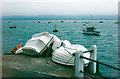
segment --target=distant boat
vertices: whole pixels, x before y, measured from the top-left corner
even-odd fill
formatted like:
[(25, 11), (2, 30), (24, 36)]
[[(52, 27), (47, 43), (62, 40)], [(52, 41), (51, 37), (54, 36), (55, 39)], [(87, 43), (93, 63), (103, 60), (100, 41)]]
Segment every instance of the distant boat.
[(83, 23), (85, 23), (84, 18), (82, 22)]
[(8, 21), (8, 23), (11, 23), (11, 21)]
[(89, 24), (89, 22), (85, 21), (86, 24)]
[(65, 21), (60, 21), (61, 23)]
[(85, 21), (84, 22), (84, 18), (82, 22), (84, 24), (89, 24), (89, 22)]
[(49, 22), (49, 24), (53, 22), (49, 21), (48, 24)]
[(85, 22), (84, 24), (83, 22), (83, 26), (86, 26)]
[(103, 23), (102, 19), (101, 21), (101, 16), (100, 19), (99, 23)]
[(54, 28), (53, 32), (58, 32), (57, 28), (56, 30), (56, 25), (57, 19), (55, 22), (55, 30)]
[(37, 22), (40, 23), (40, 21)]
[(73, 23), (77, 23), (75, 20)]
[(86, 28), (82, 30), (83, 34), (90, 35), (99, 35), (100, 31), (96, 30), (96, 27), (88, 26), (90, 27), (86, 27)]
[(116, 24), (119, 24), (120, 22), (119, 20), (113, 22)]
[(74, 19), (73, 23), (77, 23), (78, 22)]
[(58, 32), (58, 30), (56, 29), (54, 30), (52, 31), (54, 32)]
[(99, 23), (103, 23), (103, 21), (99, 21)]
[(89, 24), (89, 22), (83, 20), (82, 23)]
[(31, 22), (34, 23), (34, 21)]
[(11, 26), (8, 28), (16, 28), (16, 26)]
[(96, 30), (96, 27), (92, 26), (92, 14), (91, 17), (91, 25), (87, 26), (86, 25), (82, 31), (83, 34), (90, 35), (99, 35), (100, 31)]

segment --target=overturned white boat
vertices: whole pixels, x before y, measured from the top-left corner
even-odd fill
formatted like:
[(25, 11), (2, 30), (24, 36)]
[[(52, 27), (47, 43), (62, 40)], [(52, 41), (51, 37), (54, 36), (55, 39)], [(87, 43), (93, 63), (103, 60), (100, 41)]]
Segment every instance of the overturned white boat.
[[(62, 46), (57, 49), (53, 51), (52, 56), (52, 60), (57, 63), (61, 64), (66, 65), (74, 66), (74, 62), (75, 58), (74, 59), (73, 53), (77, 53), (76, 52), (81, 50), (81, 51), (85, 52), (83, 51), (88, 51), (84, 46), (80, 45), (71, 45), (69, 41), (65, 40), (61, 42), (63, 43)], [(89, 58), (90, 57), (90, 53), (88, 52), (86, 53), (84, 53), (83, 56)], [(88, 64), (89, 62), (89, 60), (84, 59), (84, 64)]]
[[(84, 46), (80, 45), (71, 45), (71, 43), (69, 41), (65, 40), (61, 40), (56, 36), (52, 34), (50, 34), (47, 32), (43, 32), (41, 33), (40, 33), (33, 35), (31, 39), (29, 39), (25, 45), (25, 46), (22, 47), (15, 52), (16, 54), (21, 53), (23, 53), (34, 56), (43, 56), (43, 55), (47, 56), (49, 53), (52, 57), (52, 60), (57, 63), (61, 64), (66, 65), (74, 66), (74, 59), (75, 59), (73, 55), (73, 53), (77, 53), (76, 52), (81, 50), (81, 51), (85, 52), (83, 51), (88, 51)], [(88, 52), (86, 53), (84, 53), (83, 56), (88, 58), (90, 57), (90, 53)], [(89, 60), (84, 59), (84, 64), (90, 63), (89, 62)], [(53, 51), (50, 51), (51, 50)]]
[(23, 53), (36, 56), (36, 55), (39, 56), (37, 55), (42, 55), (44, 51), (48, 48), (53, 41), (53, 36), (47, 32), (43, 32), (41, 33), (40, 33), (33, 35), (31, 39), (28, 40), (24, 47), (23, 47), (16, 51), (16, 55), (18, 53), (22, 53), (23, 51)]

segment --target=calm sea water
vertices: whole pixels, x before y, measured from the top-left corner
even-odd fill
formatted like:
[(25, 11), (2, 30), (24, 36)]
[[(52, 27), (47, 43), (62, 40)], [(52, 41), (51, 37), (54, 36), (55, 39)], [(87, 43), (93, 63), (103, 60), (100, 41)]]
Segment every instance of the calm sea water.
[[(36, 22), (32, 23), (32, 20), (12, 20), (9, 24), (7, 20), (3, 20), (2, 25), (2, 53), (7, 53), (17, 45), (21, 44), (22, 42), (23, 46), (27, 41), (27, 40), (31, 38), (33, 34), (42, 32), (46, 31), (53, 34), (57, 36), (61, 39), (64, 40), (68, 40), (73, 44), (79, 44), (84, 46), (88, 49), (90, 49), (90, 46), (93, 45), (97, 45), (98, 50), (98, 54), (97, 54), (99, 62), (100, 61), (109, 64), (113, 66), (118, 67), (118, 25), (113, 23), (115, 22), (112, 20), (105, 20), (103, 24), (100, 24), (98, 20), (94, 20), (93, 19), (92, 24), (98, 28), (101, 32), (100, 36), (90, 35), (85, 35), (81, 33), (82, 29), (82, 20), (77, 20), (77, 23), (73, 23), (73, 20), (64, 20), (64, 21), (62, 24), (59, 19), (56, 24), (57, 24), (57, 30), (58, 28), (59, 32), (55, 33), (53, 31), (55, 25), (55, 21), (54, 20), (40, 20), (40, 23), (37, 23), (37, 20), (33, 20)], [(109, 77), (117, 77), (118, 75), (118, 71), (114, 70), (104, 66), (100, 65), (100, 72), (104, 75), (102, 76)], [(16, 28), (10, 29), (9, 27), (12, 26), (16, 26)], [(49, 24), (48, 24), (48, 21), (50, 21), (53, 23)]]

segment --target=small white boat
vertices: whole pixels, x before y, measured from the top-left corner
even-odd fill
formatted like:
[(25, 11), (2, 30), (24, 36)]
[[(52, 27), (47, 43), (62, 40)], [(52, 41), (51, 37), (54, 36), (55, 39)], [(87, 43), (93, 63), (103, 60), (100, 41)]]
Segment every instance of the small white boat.
[(86, 28), (82, 30), (83, 34), (92, 35), (99, 35), (100, 31), (96, 30), (96, 28), (94, 27), (86, 27)]
[[(61, 64), (66, 65), (74, 66), (74, 62), (75, 58), (74, 59), (73, 53), (76, 53), (76, 51), (80, 51), (80, 50), (84, 51), (88, 51), (84, 46), (80, 45), (71, 45), (69, 41), (65, 40), (61, 42), (63, 43), (62, 46), (57, 49), (53, 51), (52, 56), (52, 60), (57, 63)], [(89, 53), (84, 53), (84, 56), (89, 58), (90, 57), (90, 53), (88, 52)], [(89, 60), (84, 59), (84, 64), (88, 64), (89, 62)]]
[(75, 23), (77, 23), (77, 21), (72, 22)]
[[(31, 39), (29, 39), (25, 45), (25, 46), (22, 47), (15, 52), (16, 54), (21, 53), (23, 53), (34, 56), (40, 56), (46, 53), (45, 51), (48, 49), (46, 48), (52, 48), (53, 51), (51, 52), (47, 51), (47, 53), (53, 54), (52, 55), (52, 60), (57, 63), (67, 65), (74, 66), (74, 57), (73, 53), (77, 53), (75, 52), (82, 50), (84, 53), (84, 51), (88, 51), (84, 46), (80, 45), (71, 45), (71, 43), (69, 41), (65, 40), (61, 40), (56, 36), (52, 34), (50, 34), (47, 32), (42, 32), (44, 33), (40, 33), (33, 35)], [(83, 55), (88, 58), (90, 57), (90, 53), (88, 52), (86, 53), (83, 54)], [(84, 59), (84, 63), (85, 65), (90, 62), (89, 61), (89, 60)], [(47, 57), (47, 54), (46, 55)]]
[(99, 21), (99, 23), (103, 23), (103, 21)]
[(16, 52), (16, 55), (18, 53), (22, 53), (23, 51), (23, 53), (35, 56), (37, 55), (38, 56), (42, 55), (44, 51), (48, 48), (53, 41), (53, 36), (47, 32), (43, 32), (41, 33), (40, 33), (33, 35), (31, 39), (29, 39), (25, 45), (26, 46), (23, 46), (20, 50), (19, 48)]
[(100, 19), (99, 23), (104, 23), (102, 19), (101, 20), (101, 16)]
[(120, 23), (119, 19), (118, 21), (114, 21), (115, 24), (119, 24)]
[(83, 19), (82, 23), (89, 24), (89, 22), (88, 21), (84, 21)]

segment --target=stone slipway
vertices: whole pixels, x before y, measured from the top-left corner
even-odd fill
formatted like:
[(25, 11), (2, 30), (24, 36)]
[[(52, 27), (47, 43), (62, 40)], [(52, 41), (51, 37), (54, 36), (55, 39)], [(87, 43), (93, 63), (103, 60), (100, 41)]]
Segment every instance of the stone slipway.
[[(55, 77), (75, 77), (75, 71), (74, 67), (66, 66), (55, 63), (51, 60), (51, 57), (34, 57), (26, 55), (22, 54), (24, 55), (3, 55), (2, 58), (2, 77), (52, 77), (50, 76)], [(97, 72), (97, 73), (93, 75), (99, 78), (103, 79), (103, 77), (100, 72)], [(87, 77), (89, 79), (89, 77), (88, 76), (84, 76)], [(87, 69), (86, 69), (87, 71), (89, 70)]]
[[(74, 74), (75, 72), (73, 67), (66, 66), (54, 63), (51, 59), (51, 57), (35, 57), (24, 55), (3, 55), (2, 58), (2, 69), (3, 77), (15, 76), (14, 74), (15, 72), (15, 74), (18, 73), (20, 75), (18, 71), (25, 71), (30, 72), (34, 74), (40, 74), (53, 76), (60, 77), (74, 77)], [(29, 75), (30, 78), (33, 75)], [(23, 77), (26, 76), (24, 73)], [(13, 73), (12, 75), (9, 74)]]

